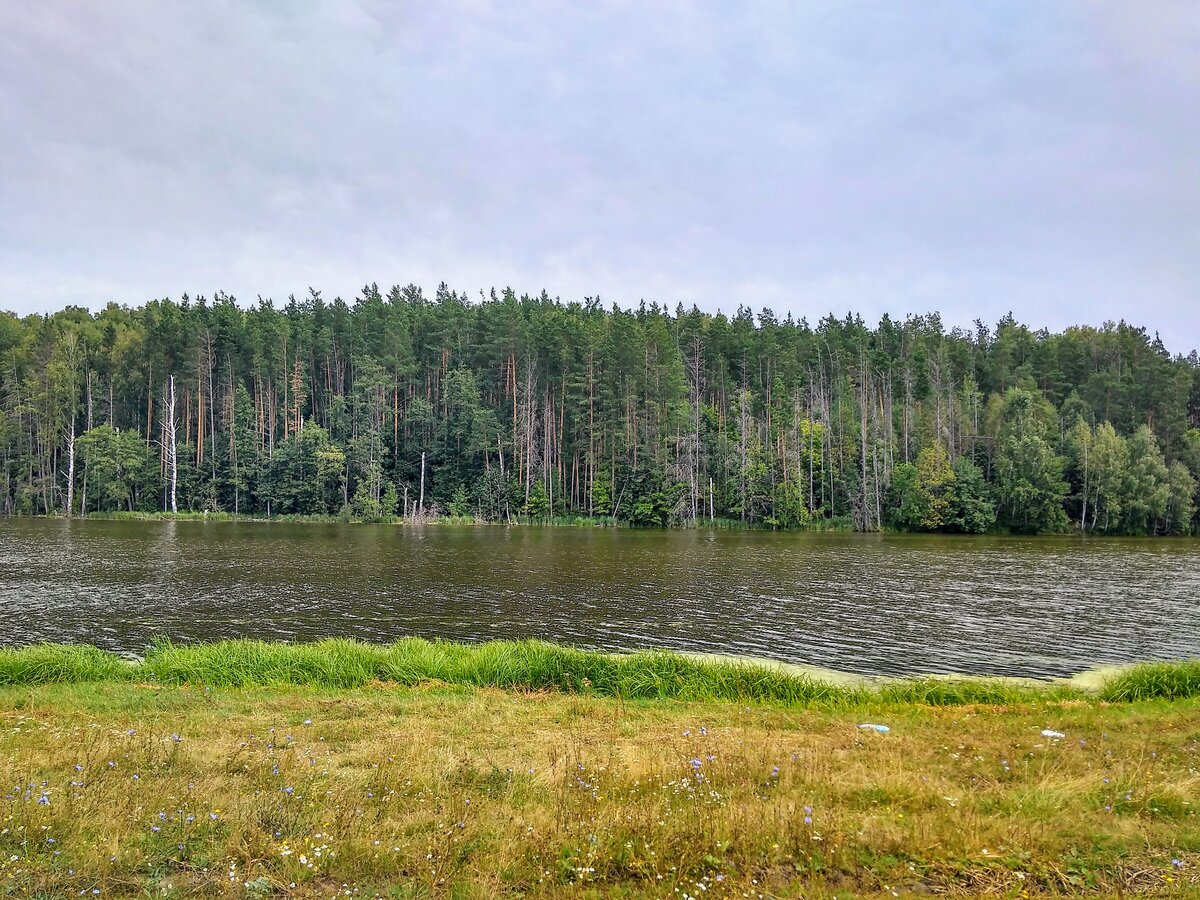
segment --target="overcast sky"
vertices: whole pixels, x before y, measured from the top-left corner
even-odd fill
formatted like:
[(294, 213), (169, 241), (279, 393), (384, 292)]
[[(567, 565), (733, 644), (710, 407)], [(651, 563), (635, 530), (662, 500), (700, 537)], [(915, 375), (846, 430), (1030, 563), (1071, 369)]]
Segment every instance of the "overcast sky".
[(642, 299), (731, 311), (740, 303), (801, 315), (941, 312), (947, 324), (994, 323), (1006, 310), (1038, 328), (1124, 318), (1157, 331), (1176, 352), (1200, 345), (1200, 7), (1193, 0), (976, 2), (542, 2), (225, 2), (0, 0), (0, 306), (22, 313), (226, 290), (244, 301), (317, 289), (351, 299), (365, 283), (447, 283), (474, 296), (491, 286), (632, 304)]

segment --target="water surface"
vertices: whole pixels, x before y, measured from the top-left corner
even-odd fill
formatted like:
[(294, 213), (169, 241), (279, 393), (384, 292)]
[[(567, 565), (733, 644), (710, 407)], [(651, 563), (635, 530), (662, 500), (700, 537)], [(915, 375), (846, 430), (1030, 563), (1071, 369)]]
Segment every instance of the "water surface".
[(753, 656), (866, 674), (937, 672), (1054, 676), (1109, 664), (1200, 655), (1200, 541), (1167, 539), (983, 538), (561, 528), (27, 520), (0, 520), (0, 645), (72, 640), (138, 653), (158, 634), (184, 642), (236, 636), (297, 640), (342, 635), (380, 642), (408, 635), (468, 640), (537, 637), (601, 650), (662, 648)]

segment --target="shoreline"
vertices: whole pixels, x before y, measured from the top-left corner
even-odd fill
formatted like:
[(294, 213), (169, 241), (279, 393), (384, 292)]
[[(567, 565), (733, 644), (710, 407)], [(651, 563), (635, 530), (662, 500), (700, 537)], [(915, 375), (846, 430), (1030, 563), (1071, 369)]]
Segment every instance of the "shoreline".
[(309, 643), (278, 643), (240, 639), (181, 645), (160, 640), (140, 659), (86, 645), (46, 644), (0, 649), (0, 686), (110, 682), (169, 685), (198, 684), (229, 687), (278, 685), (353, 688), (373, 684), (412, 686), (433, 683), (524, 692), (542, 691), (635, 700), (731, 701), (800, 707), (850, 707), (882, 701), (942, 705), (1059, 701), (1106, 702), (1200, 697), (1200, 659), (1102, 666), (1059, 679), (943, 674), (908, 676), (868, 676), (759, 658), (685, 652), (649, 651), (626, 654), (586, 650), (540, 641), (497, 641), (474, 644), (408, 638), (386, 645), (333, 638)]
[(932, 538), (974, 541), (992, 539), (1075, 539), (1089, 541), (1200, 541), (1200, 533), (1146, 535), (1084, 532), (1074, 527), (1064, 531), (1031, 533), (1004, 531), (973, 533), (904, 530), (889, 528), (861, 531), (844, 522), (823, 520), (819, 525), (773, 527), (731, 519), (704, 520), (690, 525), (639, 526), (610, 517), (590, 517), (582, 515), (566, 515), (543, 519), (516, 517), (508, 521), (489, 520), (468, 516), (434, 515), (417, 518), (398, 516), (373, 519), (327, 515), (257, 515), (225, 512), (184, 512), (139, 511), (109, 513), (97, 512), (71, 517), (55, 514), (13, 514), (2, 516), (0, 520), (33, 520), (67, 522), (167, 522), (200, 523), (348, 525), (361, 526), (517, 528), (560, 528), (590, 530), (613, 530), (656, 533), (705, 531), (803, 535), (828, 535), (869, 537)]

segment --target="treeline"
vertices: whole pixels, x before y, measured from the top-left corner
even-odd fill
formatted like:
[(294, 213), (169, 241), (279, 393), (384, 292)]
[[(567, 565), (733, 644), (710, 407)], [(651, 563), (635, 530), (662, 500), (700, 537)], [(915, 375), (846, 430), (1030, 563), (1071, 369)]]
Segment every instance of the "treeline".
[(859, 317), (824, 318), (815, 325), (741, 307), (734, 316), (644, 305), (633, 311), (494, 291), (474, 302), (442, 285), (431, 299), (414, 285), (381, 292), (372, 284), (352, 303), (309, 296), (242, 307), (226, 294), (90, 311), (73, 307), (48, 316), (0, 314), (0, 511), (6, 514), (84, 515), (101, 511), (206, 510), (258, 515), (468, 516), (491, 521), (569, 516), (609, 517), (638, 526), (688, 525), (716, 518), (772, 527), (1048, 532), (1076, 529), (1109, 534), (1186, 534), (1195, 530), (1200, 458), (1200, 364), (1195, 353), (1173, 359), (1156, 336), (1123, 323), (1051, 333), (1030, 330), (1007, 316), (994, 327), (947, 330), (936, 315), (884, 320), (871, 329)]

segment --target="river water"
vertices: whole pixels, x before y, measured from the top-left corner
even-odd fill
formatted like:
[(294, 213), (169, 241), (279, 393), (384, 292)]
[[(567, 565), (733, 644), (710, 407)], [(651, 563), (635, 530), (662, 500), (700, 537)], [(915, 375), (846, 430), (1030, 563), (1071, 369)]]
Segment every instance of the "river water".
[(185, 642), (235, 636), (295, 640), (337, 635), (381, 642), (408, 635), (467, 640), (537, 637), (589, 648), (620, 650), (662, 648), (759, 657), (865, 674), (960, 673), (1059, 676), (1106, 664), (1200, 656), (1200, 541), (1184, 539), (979, 538), (569, 528), (28, 520), (0, 520), (0, 644), (21, 645), (41, 641), (91, 642), (110, 649), (139, 652), (158, 634)]

